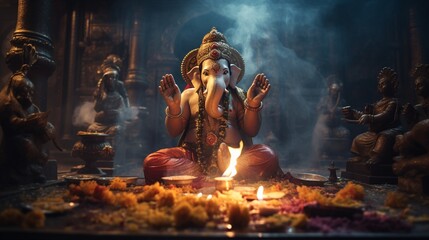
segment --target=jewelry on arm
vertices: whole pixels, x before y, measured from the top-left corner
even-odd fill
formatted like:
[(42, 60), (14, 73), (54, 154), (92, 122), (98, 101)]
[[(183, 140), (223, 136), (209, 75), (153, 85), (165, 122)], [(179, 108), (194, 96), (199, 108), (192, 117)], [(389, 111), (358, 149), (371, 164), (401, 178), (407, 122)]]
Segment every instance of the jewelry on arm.
[(258, 107), (252, 107), (248, 105), (247, 99), (245, 99), (244, 102), (245, 109), (250, 110), (248, 111), (258, 112), (263, 108), (263, 104), (261, 100), (259, 107), (258, 105)]
[(180, 113), (176, 115), (171, 115), (169, 112), (169, 107), (167, 106), (165, 110), (166, 117), (172, 119), (178, 118), (182, 118), (183, 111), (181, 107), (180, 108)]

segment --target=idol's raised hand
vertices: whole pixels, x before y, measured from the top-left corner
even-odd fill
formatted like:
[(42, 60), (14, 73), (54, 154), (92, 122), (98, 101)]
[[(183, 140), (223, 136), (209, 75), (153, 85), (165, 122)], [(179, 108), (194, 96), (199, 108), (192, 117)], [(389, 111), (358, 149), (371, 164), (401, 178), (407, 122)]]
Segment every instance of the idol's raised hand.
[(258, 74), (257, 74), (252, 84), (249, 88), (247, 94), (247, 104), (251, 107), (259, 107), (262, 101), (268, 93), (270, 89), (271, 86), (267, 77), (262, 73)]
[(160, 81), (159, 90), (163, 97), (168, 107), (173, 108), (177, 107), (176, 108), (180, 107), (181, 98), (181, 94), (180, 90), (178, 86), (175, 82), (173, 75), (169, 74), (165, 74)]

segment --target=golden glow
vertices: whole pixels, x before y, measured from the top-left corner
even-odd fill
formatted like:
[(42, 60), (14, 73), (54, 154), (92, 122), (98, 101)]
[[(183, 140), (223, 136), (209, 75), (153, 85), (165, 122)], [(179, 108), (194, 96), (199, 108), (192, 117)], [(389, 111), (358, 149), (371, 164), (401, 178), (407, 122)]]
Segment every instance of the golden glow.
[(260, 202), (261, 201), (264, 199), (264, 188), (263, 186), (259, 186), (258, 190), (257, 191), (257, 198)]
[(241, 154), (243, 146), (243, 141), (240, 141), (240, 145), (239, 148), (233, 148), (229, 146), (228, 145), (228, 149), (231, 155), (229, 167), (226, 169), (222, 176), (223, 177), (234, 177), (237, 173), (236, 167), (238, 158)]

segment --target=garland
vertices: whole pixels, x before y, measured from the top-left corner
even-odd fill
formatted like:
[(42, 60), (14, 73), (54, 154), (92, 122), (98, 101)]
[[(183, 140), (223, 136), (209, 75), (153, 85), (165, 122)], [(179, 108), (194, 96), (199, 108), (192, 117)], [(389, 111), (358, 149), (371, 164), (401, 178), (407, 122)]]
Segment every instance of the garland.
[[(203, 88), (201, 87), (198, 91), (199, 98), (198, 103), (199, 110), (198, 111), (198, 115), (196, 121), (196, 127), (197, 147), (196, 151), (197, 157), (197, 162), (201, 167), (204, 174), (207, 174), (213, 172), (208, 169), (213, 167), (218, 169), (217, 164), (217, 153), (220, 145), (224, 140), (226, 133), (227, 123), (229, 111), (229, 94), (224, 94), (222, 98), (223, 114), (220, 120), (219, 129), (217, 136), (218, 136), (216, 143), (211, 147), (206, 146), (205, 142), (203, 139), (204, 126), (203, 122), (205, 118), (206, 114), (205, 107), (205, 97), (203, 93)], [(210, 150), (211, 154), (207, 154)]]

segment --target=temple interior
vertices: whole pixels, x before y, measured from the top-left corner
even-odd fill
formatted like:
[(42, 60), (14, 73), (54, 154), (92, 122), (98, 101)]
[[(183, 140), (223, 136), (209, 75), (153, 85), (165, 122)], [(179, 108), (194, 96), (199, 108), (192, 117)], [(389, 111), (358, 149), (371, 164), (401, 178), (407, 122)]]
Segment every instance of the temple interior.
[[(115, 54), (124, 60), (120, 78), (124, 83), (128, 92), (130, 103), (139, 119), (135, 124), (125, 152), (126, 157), (117, 161), (122, 165), (141, 166), (142, 159), (149, 153), (161, 148), (177, 144), (178, 139), (169, 138), (164, 126), (164, 103), (158, 94), (157, 86), (163, 74), (172, 73), (181, 88), (185, 88), (185, 82), (181, 80), (180, 63), (187, 52), (199, 46), (202, 36), (213, 27), (223, 32), (235, 48), (242, 52), (246, 67), (245, 77), (240, 84), (246, 90), (256, 73), (265, 72), (274, 88), (266, 100), (261, 130), (254, 141), (270, 144), (279, 154), (282, 167), (286, 168), (296, 165), (310, 165), (320, 160), (311, 155), (313, 130), (318, 116), (316, 106), (322, 95), (326, 94), (327, 79), (334, 75), (342, 85), (342, 96), (348, 105), (360, 109), (378, 98), (376, 81), (378, 72), (384, 67), (391, 67), (398, 73), (400, 84), (398, 92), (402, 102), (416, 103), (416, 98), (410, 73), (415, 66), (428, 61), (428, 33), (425, 29), (429, 20), (424, 13), (428, 7), (425, 1), (259, 1), (252, 4), (241, 1), (108, 1), (36, 1), (25, 6), (29, 14), (18, 15), (18, 1), (1, 0), (0, 7), (2, 22), (0, 28), (3, 58), (17, 46), (10, 43), (17, 28), (39, 32), (41, 36), (21, 36), (40, 43), (47, 63), (41, 66), (35, 84), (35, 101), (43, 111), (49, 111), (49, 120), (55, 126), (57, 142), (66, 150), (60, 153), (52, 144), (48, 144), (51, 158), (56, 160), (62, 172), (80, 160), (71, 157), (70, 150), (78, 139), (77, 132), (88, 127), (94, 115), (91, 111), (92, 94), (100, 77), (97, 69), (108, 54)], [(0, 61), (1, 85), (5, 84), (12, 74), (13, 62)], [(366, 129), (365, 126), (344, 123), (350, 131), (350, 139)]]
[[(0, 87), (6, 86), (14, 73), (22, 66), (23, 44), (33, 44), (39, 58), (27, 75), (34, 85), (34, 102), (42, 112), (48, 112), (47, 120), (55, 127), (55, 141), (47, 141), (49, 178), (57, 179), (62, 175), (79, 170), (86, 162), (73, 152), (82, 136), (78, 133), (85, 132), (97, 116), (94, 107), (94, 93), (103, 74), (103, 62), (110, 54), (121, 58), (119, 78), (128, 98), (129, 114), (120, 139), (113, 140), (115, 155), (110, 161), (97, 161), (97, 167), (109, 175), (144, 177), (143, 160), (147, 155), (160, 149), (177, 146), (180, 137), (170, 137), (165, 126), (166, 105), (158, 89), (162, 75), (171, 73), (182, 91), (188, 87), (182, 76), (181, 68), (182, 60), (190, 50), (198, 48), (204, 35), (214, 27), (225, 35), (229, 44), (241, 53), (245, 64), (245, 73), (238, 86), (248, 90), (256, 74), (264, 73), (270, 81), (271, 90), (263, 101), (262, 126), (252, 142), (268, 145), (277, 153), (280, 166), (285, 173), (303, 169), (328, 176), (328, 167), (338, 167), (338, 176), (348, 177), (367, 183), (397, 184), (397, 177), (376, 178), (364, 176), (378, 174), (368, 170), (359, 176), (347, 172), (346, 163), (352, 156), (350, 150), (354, 138), (368, 130), (368, 126), (337, 116), (339, 120), (334, 127), (321, 120), (320, 104), (331, 94), (336, 94), (332, 101), (326, 100), (327, 110), (340, 109), (348, 106), (362, 111), (381, 98), (377, 88), (380, 72), (385, 68), (393, 69), (398, 82), (397, 97), (400, 104), (416, 104), (421, 100), (416, 93), (413, 70), (421, 64), (429, 64), (429, 1), (421, 0), (281, 0), (230, 1), (224, 0), (90, 0), (57, 1), (53, 0), (0, 0), (0, 40), (1, 46)], [(429, 174), (419, 180), (427, 195)]]

